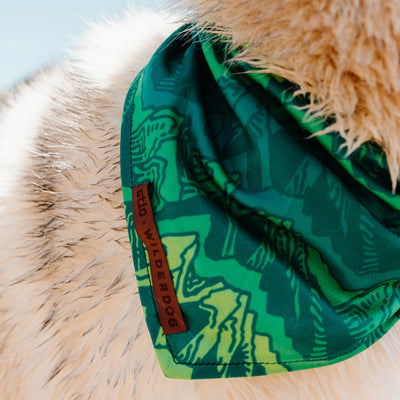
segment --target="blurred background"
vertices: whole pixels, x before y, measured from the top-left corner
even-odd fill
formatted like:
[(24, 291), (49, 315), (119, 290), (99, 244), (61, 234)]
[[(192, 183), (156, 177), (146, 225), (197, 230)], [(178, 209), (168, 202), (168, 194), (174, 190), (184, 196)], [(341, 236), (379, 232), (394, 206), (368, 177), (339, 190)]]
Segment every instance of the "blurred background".
[(54, 61), (67, 56), (66, 50), (74, 37), (76, 38), (85, 26), (85, 21), (100, 19), (105, 16), (119, 16), (130, 4), (155, 8), (161, 5), (162, 0), (70, 0), (66, 1), (52, 0), (0, 0), (0, 94), (12, 89), (19, 81), (26, 79), (39, 70), (51, 65)]

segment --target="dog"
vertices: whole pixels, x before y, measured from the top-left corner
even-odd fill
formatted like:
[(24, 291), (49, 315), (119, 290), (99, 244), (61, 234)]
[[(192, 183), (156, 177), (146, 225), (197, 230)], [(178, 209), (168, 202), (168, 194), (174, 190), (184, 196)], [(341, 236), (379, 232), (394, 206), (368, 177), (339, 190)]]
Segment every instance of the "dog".
[(122, 19), (92, 26), (70, 59), (37, 76), (28, 84), (23, 84), (8, 96), (1, 112), (0, 132), (3, 167), (0, 242), (0, 399), (204, 399), (211, 396), (218, 399), (397, 399), (400, 394), (400, 382), (397, 364), (400, 352), (398, 324), (368, 349), (345, 361), (328, 366), (267, 376), (192, 381), (166, 378), (159, 367), (142, 310), (133, 265), (125, 218), (120, 177), (120, 128), (126, 95), (132, 82), (162, 44), (184, 21), (217, 35), (227, 37), (236, 51), (235, 61), (246, 63), (259, 72), (275, 74), (296, 84), (298, 95), (307, 95), (309, 116), (335, 120), (322, 134), (334, 131), (343, 137), (350, 153), (369, 140), (379, 144), (386, 153), (393, 192), (397, 189), (400, 147), (398, 133), (400, 80), (397, 68), (400, 48), (399, 7), (396, 1), (350, 1), (345, 4), (335, 0), (300, 2), (292, 0), (224, 0), (196, 0), (175, 5), (175, 16), (141, 10), (130, 10)]

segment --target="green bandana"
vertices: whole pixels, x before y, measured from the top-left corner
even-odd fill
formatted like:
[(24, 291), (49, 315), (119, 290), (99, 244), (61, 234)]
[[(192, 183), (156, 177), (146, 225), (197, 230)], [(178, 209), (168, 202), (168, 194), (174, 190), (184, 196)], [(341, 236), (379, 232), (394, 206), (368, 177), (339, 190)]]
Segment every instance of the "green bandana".
[(223, 63), (227, 56), (226, 45), (202, 34), (192, 37), (185, 26), (165, 42), (133, 83), (127, 96), (122, 123), (121, 156), (122, 183), (128, 228), (139, 291), (147, 323), (161, 368), (168, 377), (191, 379), (264, 375), (327, 365), (349, 358), (370, 346), (389, 330), (400, 317), (400, 195), (391, 193), (391, 181), (385, 157), (377, 146), (367, 143), (346, 159), (339, 134), (330, 134), (310, 139), (310, 134), (322, 130), (324, 122), (308, 119), (301, 107), (307, 99), (294, 97), (295, 85), (276, 77), (250, 73), (248, 65)]

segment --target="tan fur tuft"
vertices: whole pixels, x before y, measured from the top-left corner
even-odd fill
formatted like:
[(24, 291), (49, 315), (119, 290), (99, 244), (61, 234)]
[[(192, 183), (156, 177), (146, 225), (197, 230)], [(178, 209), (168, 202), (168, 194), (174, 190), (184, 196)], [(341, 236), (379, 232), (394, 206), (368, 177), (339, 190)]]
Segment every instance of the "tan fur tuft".
[(335, 121), (328, 131), (338, 131), (345, 140), (350, 153), (364, 142), (373, 141), (380, 145), (386, 153), (394, 188), (399, 175), (400, 157), (400, 81), (399, 61), (400, 57), (400, 7), (397, 0), (345, 0), (271, 0), (267, 1), (251, 0), (191, 0), (182, 2), (191, 10), (190, 21), (199, 21), (209, 29), (220, 32), (232, 39), (233, 47), (241, 49), (237, 58), (250, 64), (264, 72), (275, 73), (295, 83), (300, 87), (299, 94), (309, 94), (311, 101), (309, 107), (310, 113), (323, 118), (334, 117)]

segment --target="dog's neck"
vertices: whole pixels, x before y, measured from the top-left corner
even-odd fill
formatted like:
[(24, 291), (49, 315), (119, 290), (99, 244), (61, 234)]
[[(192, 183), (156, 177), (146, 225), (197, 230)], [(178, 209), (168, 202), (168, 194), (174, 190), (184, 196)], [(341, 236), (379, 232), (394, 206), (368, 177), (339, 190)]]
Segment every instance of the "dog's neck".
[[(400, 155), (400, 136), (398, 129), (400, 122), (400, 76), (398, 67), (400, 55), (400, 11), (396, 0), (364, 1), (313, 0), (309, 1), (287, 0), (194, 0), (190, 0), (191, 21), (198, 21), (208, 29), (220, 32), (232, 40), (233, 46), (240, 49), (237, 58), (265, 71), (277, 74), (298, 84), (301, 93), (307, 93), (311, 99), (309, 111), (325, 118), (334, 117), (335, 122), (330, 128), (345, 137), (350, 152), (364, 142), (371, 140), (381, 145), (386, 153), (394, 186), (399, 173)], [(185, 0), (178, 2), (187, 5)]]

